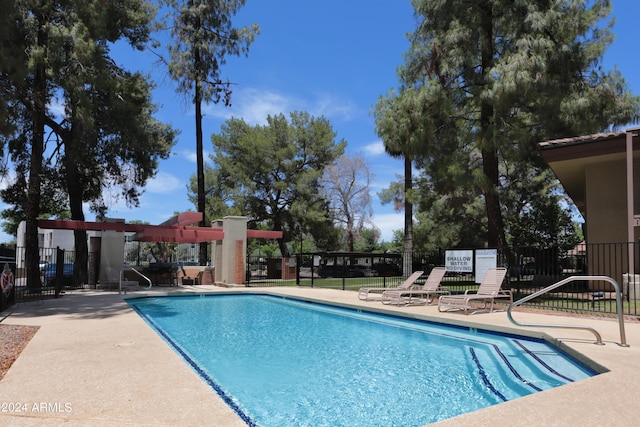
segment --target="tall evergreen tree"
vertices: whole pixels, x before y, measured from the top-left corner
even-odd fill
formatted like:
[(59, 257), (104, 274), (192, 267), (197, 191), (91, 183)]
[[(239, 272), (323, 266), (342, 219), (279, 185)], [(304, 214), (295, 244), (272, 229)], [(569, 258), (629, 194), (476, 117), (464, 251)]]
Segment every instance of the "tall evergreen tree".
[[(18, 9), (15, 2), (6, 1), (0, 3), (0, 135), (8, 135), (15, 130), (16, 121), (18, 117), (20, 104), (15, 102), (15, 86), (14, 82), (25, 81), (27, 65), (24, 60), (25, 58), (24, 45), (21, 40), (21, 32), (18, 26)], [(4, 144), (2, 148), (2, 164), (6, 165), (6, 158), (4, 158)], [(0, 172), (5, 173), (6, 169), (2, 167)], [(0, 141), (4, 143), (2, 138)]]
[(307, 113), (293, 112), (289, 120), (282, 114), (268, 117), (266, 125), (251, 126), (240, 119), (230, 119), (222, 127), (220, 133), (212, 136), (215, 153), (212, 158), (216, 168), (219, 184), (227, 189), (223, 192), (229, 196), (236, 211), (248, 216), (251, 222), (265, 225), (274, 230), (283, 231), (283, 239), (278, 240), (282, 256), (289, 257), (290, 251), (286, 243), (307, 232), (314, 233), (319, 230), (326, 234), (326, 225), (329, 221), (327, 204), (320, 191), (320, 179), (324, 169), (335, 161), (344, 151), (345, 141), (335, 142), (335, 134), (329, 122), (324, 117), (314, 118)]
[[(245, 3), (246, 0), (161, 0), (171, 8), (169, 26), (171, 34), (169, 49), (170, 60), (168, 65), (170, 77), (178, 82), (178, 91), (189, 97), (195, 108), (196, 149), (197, 165), (196, 179), (198, 188), (197, 197), (197, 210), (204, 215), (200, 226), (209, 226), (206, 214), (205, 179), (202, 122), (202, 104), (210, 102), (219, 103), (222, 99), (226, 105), (230, 105), (231, 83), (221, 77), (221, 66), (225, 64), (228, 55), (238, 56), (247, 54), (249, 46), (259, 32), (257, 24), (239, 28), (234, 27), (231, 19)], [(199, 261), (203, 266), (207, 260), (207, 244), (203, 242), (200, 246)]]
[(430, 130), (423, 148), (424, 166), (434, 185), (444, 189), (452, 182), (464, 182), (465, 176), (471, 180), (467, 184), (478, 190), (485, 203), (489, 246), (506, 249), (505, 227), (500, 192), (504, 183), (499, 164), (513, 160), (509, 156), (517, 152), (521, 161), (541, 165), (535, 146), (537, 142), (554, 138), (595, 132), (635, 120), (638, 116), (638, 99), (629, 92), (618, 70), (604, 71), (600, 65), (603, 53), (612, 40), (611, 25), (601, 26), (610, 11), (610, 2), (606, 0), (583, 1), (575, 0), (516, 1), (493, 0), (413, 0), (417, 23), (400, 75), (407, 86), (415, 87), (422, 91)]
[[(150, 101), (150, 86), (145, 77), (123, 71), (109, 58), (109, 44), (124, 38), (140, 49), (148, 37), (153, 10), (145, 0), (131, 0), (106, 4), (102, 1), (70, 2), (50, 1), (36, 2), (19, 0), (15, 2), (14, 17), (20, 50), (25, 56), (18, 55), (8, 63), (24, 64), (26, 78), (20, 79), (18, 73), (9, 72), (1, 74), (3, 87), (12, 87), (9, 105), (20, 106), (21, 118), (16, 115), (12, 118), (30, 125), (14, 126), (15, 130), (6, 137), (17, 175), (13, 188), (2, 195), (16, 197), (6, 202), (25, 205), (27, 278), (29, 286), (37, 287), (39, 283), (37, 221), (41, 207), (50, 202), (43, 197), (49, 194), (57, 194), (52, 185), (67, 194), (72, 219), (83, 220), (82, 202), (92, 202), (97, 213), (105, 210), (100, 202), (104, 189), (121, 185), (126, 200), (135, 204), (141, 186), (154, 174), (158, 158), (167, 157), (175, 132), (151, 118), (154, 108)], [(86, 281), (87, 241), (84, 231), (75, 231), (77, 257), (76, 280)], [(51, 107), (59, 102), (64, 105), (64, 113), (58, 113)], [(21, 197), (18, 186), (23, 182), (27, 187), (26, 196)], [(42, 181), (46, 172), (48, 187), (43, 193)], [(55, 137), (45, 140), (45, 129), (49, 129)], [(0, 49), (8, 48), (9, 44), (1, 42)]]
[(40, 288), (37, 220), (40, 208), (45, 136), (45, 127), (47, 108), (52, 96), (52, 86), (50, 80), (51, 71), (59, 61), (56, 57), (60, 52), (56, 49), (61, 40), (58, 24), (63, 17), (59, 7), (55, 2), (36, 3), (28, 1), (17, 0), (10, 6), (2, 4), (3, 22), (9, 25), (3, 29), (0, 45), (0, 86), (5, 97), (0, 106), (7, 121), (2, 126), (3, 147), (8, 147), (8, 156), (11, 160), (19, 162), (18, 171), (23, 174), (22, 179), (24, 195), (22, 199), (26, 223), (25, 240), (25, 257), (27, 284), (28, 288)]
[(393, 91), (378, 100), (374, 113), (376, 124), (376, 131), (382, 139), (386, 152), (393, 157), (402, 158), (404, 162), (404, 186), (402, 192), (398, 191), (393, 196), (397, 210), (404, 210), (403, 251), (405, 255), (403, 266), (405, 274), (409, 275), (413, 270), (412, 266), (414, 245), (413, 224), (415, 195), (413, 189), (413, 170), (414, 160), (425, 151), (425, 147), (431, 144), (432, 122), (425, 119), (430, 113), (422, 108), (429, 104), (420, 98), (425, 94), (414, 87), (403, 87), (398, 95)]

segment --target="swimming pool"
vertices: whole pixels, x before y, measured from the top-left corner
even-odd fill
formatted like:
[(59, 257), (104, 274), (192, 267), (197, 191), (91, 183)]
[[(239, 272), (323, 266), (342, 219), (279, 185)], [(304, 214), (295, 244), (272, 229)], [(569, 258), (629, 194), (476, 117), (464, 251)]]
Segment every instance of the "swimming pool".
[(467, 328), (456, 327), (273, 296), (245, 295), (205, 295), (128, 299), (129, 304), (154, 328), (248, 425), (271, 426), (420, 426), (592, 376), (597, 373), (543, 341)]

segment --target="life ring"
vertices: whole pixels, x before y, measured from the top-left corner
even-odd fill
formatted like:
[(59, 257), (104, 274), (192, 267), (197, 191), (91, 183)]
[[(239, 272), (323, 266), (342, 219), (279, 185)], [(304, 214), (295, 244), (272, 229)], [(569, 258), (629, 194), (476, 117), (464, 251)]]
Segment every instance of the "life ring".
[(9, 294), (14, 285), (14, 277), (12, 271), (9, 269), (5, 269), (2, 273), (0, 281), (0, 284), (2, 288), (3, 294), (8, 295)]

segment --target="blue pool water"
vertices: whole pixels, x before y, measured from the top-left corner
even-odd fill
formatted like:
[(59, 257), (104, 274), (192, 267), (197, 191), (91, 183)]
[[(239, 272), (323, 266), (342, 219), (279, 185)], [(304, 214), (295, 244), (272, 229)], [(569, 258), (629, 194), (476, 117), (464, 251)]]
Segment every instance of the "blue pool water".
[(345, 426), (356, 427), (379, 426), (420, 426), (592, 376), (596, 373), (543, 341), (360, 311), (264, 295), (189, 296), (130, 299), (129, 303), (250, 426)]

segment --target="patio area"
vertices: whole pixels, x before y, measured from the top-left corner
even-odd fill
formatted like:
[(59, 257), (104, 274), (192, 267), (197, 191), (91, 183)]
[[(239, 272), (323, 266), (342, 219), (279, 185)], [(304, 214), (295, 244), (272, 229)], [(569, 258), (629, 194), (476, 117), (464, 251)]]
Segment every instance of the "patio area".
[[(152, 426), (242, 426), (246, 425), (148, 325), (132, 310), (118, 293), (92, 290), (69, 291), (63, 298), (19, 304), (2, 313), (3, 324), (40, 326), (38, 331), (0, 383), (0, 424), (7, 426), (119, 426), (123, 425)], [(610, 371), (589, 379), (494, 406), (435, 424), (439, 426), (503, 425), (528, 426), (532, 425), (563, 426), (574, 424), (585, 426), (599, 425), (635, 426), (640, 418), (637, 401), (640, 378), (640, 322), (630, 321), (625, 323), (628, 347), (621, 347), (618, 323), (614, 320), (583, 318), (514, 311), (514, 317), (518, 322), (589, 325), (602, 333), (605, 346), (594, 345), (594, 336), (586, 331), (563, 329), (526, 329), (527, 333), (547, 334)], [(156, 288), (135, 293), (198, 292), (252, 292), (294, 296), (344, 305), (364, 307), (381, 312), (399, 312), (409, 316), (456, 324), (467, 323), (499, 329), (522, 330), (509, 322), (504, 311), (466, 316), (457, 312), (439, 313), (436, 306), (395, 307), (359, 300), (356, 292), (326, 289), (292, 288), (222, 288), (211, 286), (186, 286), (175, 288)]]

